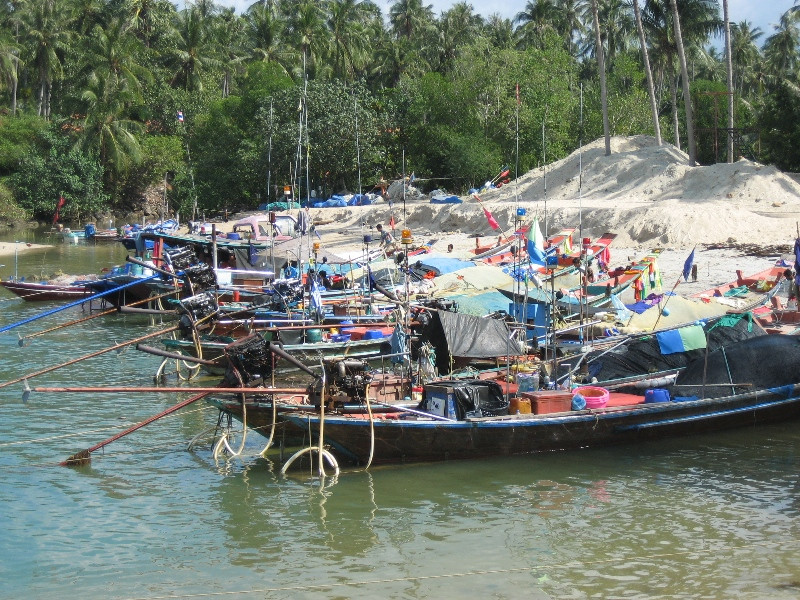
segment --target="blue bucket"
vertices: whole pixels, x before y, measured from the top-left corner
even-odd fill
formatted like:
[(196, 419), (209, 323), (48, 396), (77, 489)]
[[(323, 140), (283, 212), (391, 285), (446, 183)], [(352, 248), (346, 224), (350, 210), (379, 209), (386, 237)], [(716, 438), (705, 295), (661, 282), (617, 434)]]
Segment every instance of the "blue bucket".
[(657, 403), (670, 402), (670, 395), (668, 389), (650, 389), (646, 390), (644, 403)]

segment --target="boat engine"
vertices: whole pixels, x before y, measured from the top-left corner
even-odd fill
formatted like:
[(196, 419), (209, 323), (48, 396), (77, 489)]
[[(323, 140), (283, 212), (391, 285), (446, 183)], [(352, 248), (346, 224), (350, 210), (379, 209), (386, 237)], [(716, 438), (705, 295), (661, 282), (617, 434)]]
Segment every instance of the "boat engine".
[(185, 247), (181, 247), (169, 248), (164, 250), (164, 255), (166, 263), (176, 272), (182, 271), (199, 262), (196, 254), (191, 247)]
[[(323, 368), (325, 372), (325, 401), (328, 406), (340, 406), (346, 404), (363, 402), (366, 398), (369, 385), (372, 380), (369, 365), (364, 361), (356, 359), (325, 360)], [(317, 380), (310, 392), (309, 398), (315, 405), (319, 405), (321, 400), (321, 380)]]
[(246, 386), (258, 381), (267, 381), (272, 373), (276, 359), (274, 354), (270, 351), (270, 343), (256, 333), (235, 341), (228, 345), (224, 350), (229, 365), (224, 378), (223, 385), (230, 387)]
[(200, 263), (190, 266), (183, 270), (183, 277), (190, 285), (192, 291), (197, 293), (209, 290), (215, 290), (217, 286), (217, 281), (216, 274), (212, 267), (203, 263)]
[(196, 327), (198, 322), (204, 321), (217, 313), (219, 308), (214, 292), (207, 291), (181, 300), (179, 304), (179, 312), (181, 315), (178, 326), (181, 332), (184, 336), (188, 336)]

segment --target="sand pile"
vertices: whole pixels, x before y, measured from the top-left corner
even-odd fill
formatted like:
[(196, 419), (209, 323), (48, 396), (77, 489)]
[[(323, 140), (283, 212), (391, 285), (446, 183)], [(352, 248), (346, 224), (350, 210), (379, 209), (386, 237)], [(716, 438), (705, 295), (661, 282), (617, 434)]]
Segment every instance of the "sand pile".
[[(513, 227), (517, 202), (543, 223), (546, 215), (549, 234), (561, 228), (582, 225), (584, 236), (597, 237), (607, 231), (618, 234), (614, 246), (631, 248), (656, 246), (683, 248), (712, 243), (781, 244), (792, 245), (800, 215), (800, 184), (775, 168), (742, 159), (735, 163), (690, 167), (687, 155), (668, 143), (658, 147), (650, 136), (612, 137), (612, 155), (604, 156), (604, 141), (599, 139), (557, 162), (528, 172), (505, 186), (481, 193), (483, 204), (507, 231)], [(413, 230), (417, 238), (443, 236), (448, 234), (497, 236), (490, 228), (478, 202), (466, 197), (462, 205), (431, 205), (425, 197), (406, 201), (406, 225)], [(321, 209), (321, 218), (334, 220), (352, 238), (378, 222), (387, 223), (391, 212), (386, 203), (374, 206), (343, 209)], [(401, 204), (395, 202), (394, 213), (398, 220), (402, 213)]]

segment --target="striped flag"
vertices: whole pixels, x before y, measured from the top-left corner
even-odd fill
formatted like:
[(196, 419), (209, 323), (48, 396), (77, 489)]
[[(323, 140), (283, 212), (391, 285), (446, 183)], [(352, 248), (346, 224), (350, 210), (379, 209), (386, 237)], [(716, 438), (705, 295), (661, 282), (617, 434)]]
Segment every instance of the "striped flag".
[(185, 122), (184, 121), (184, 115), (182, 111), (177, 111), (177, 121), (181, 123)]

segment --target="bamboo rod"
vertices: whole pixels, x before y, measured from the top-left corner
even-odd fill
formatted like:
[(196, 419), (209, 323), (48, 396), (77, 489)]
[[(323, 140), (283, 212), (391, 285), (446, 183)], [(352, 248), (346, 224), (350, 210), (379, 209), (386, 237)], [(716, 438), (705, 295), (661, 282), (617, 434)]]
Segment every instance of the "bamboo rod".
[(51, 367), (46, 368), (0, 384), (0, 389), (13, 384), (26, 380), (82, 361), (91, 358), (137, 343), (146, 339), (148, 339), (178, 330), (179, 326), (174, 326), (169, 328), (157, 331), (138, 338), (109, 347)]
[(241, 388), (211, 387), (161, 387), (157, 386), (131, 387), (120, 386), (94, 387), (83, 386), (75, 387), (53, 387), (46, 386), (33, 388), (34, 392), (71, 393), (132, 393), (136, 392), (157, 393), (174, 393), (193, 392), (216, 393), (231, 393), (248, 395), (263, 394), (307, 394), (307, 388)]

